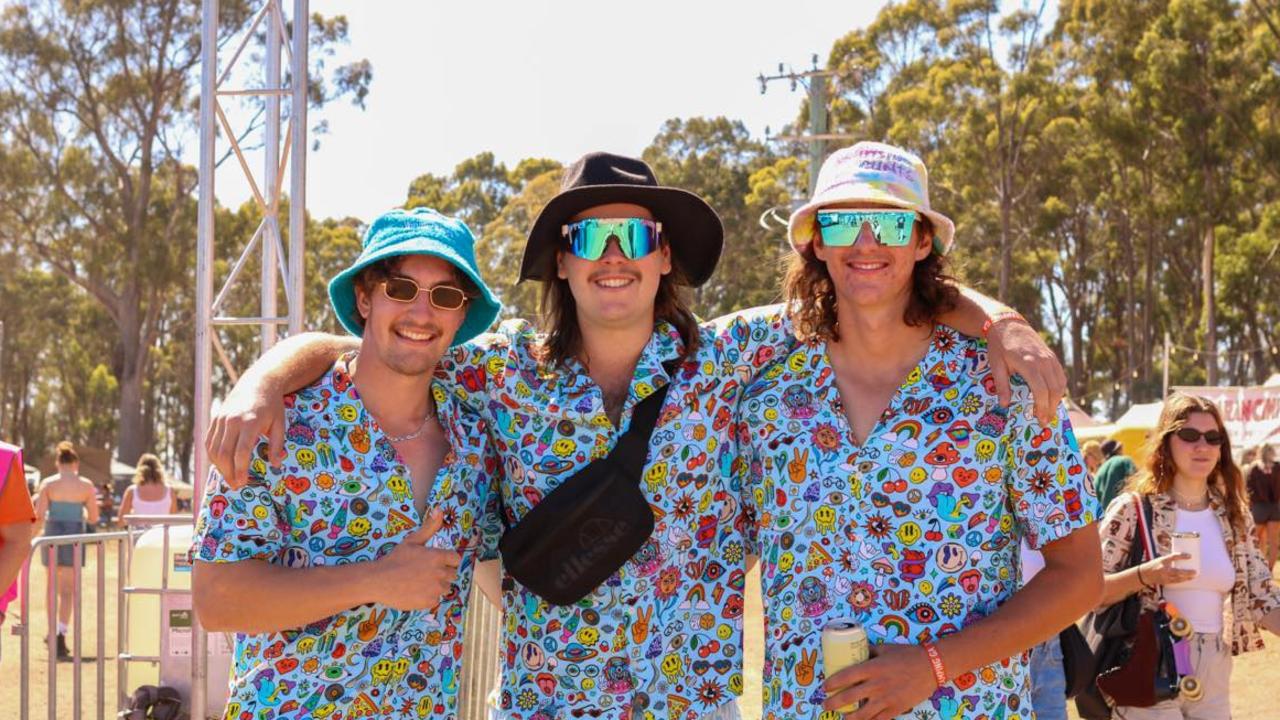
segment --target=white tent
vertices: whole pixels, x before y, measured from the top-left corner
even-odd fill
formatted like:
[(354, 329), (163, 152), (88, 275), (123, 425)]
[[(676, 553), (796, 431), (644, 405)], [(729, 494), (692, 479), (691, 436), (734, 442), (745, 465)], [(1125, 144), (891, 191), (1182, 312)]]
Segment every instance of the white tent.
[(1122, 428), (1153, 428), (1157, 425), (1164, 402), (1152, 402), (1154, 403), (1134, 404), (1119, 418), (1115, 421), (1115, 425)]

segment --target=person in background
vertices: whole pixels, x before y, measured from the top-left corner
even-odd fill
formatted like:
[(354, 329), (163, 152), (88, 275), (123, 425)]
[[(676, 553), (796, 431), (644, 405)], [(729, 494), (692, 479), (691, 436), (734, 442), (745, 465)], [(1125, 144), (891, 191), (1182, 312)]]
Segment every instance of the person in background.
[[(1117, 707), (1113, 716), (1121, 720), (1173, 720), (1181, 718), (1216, 720), (1230, 718), (1230, 676), (1233, 656), (1264, 648), (1258, 626), (1280, 633), (1280, 593), (1255, 541), (1242, 474), (1232, 459), (1229, 441), (1218, 408), (1207, 399), (1176, 393), (1165, 401), (1146, 465), (1120, 497), (1109, 506), (1100, 527), (1106, 576), (1103, 608), (1139, 592), (1143, 610), (1155, 610), (1162, 594), (1192, 626), (1191, 659), (1195, 676), (1203, 686), (1203, 697), (1195, 701), (1182, 697), (1147, 708)], [(1150, 500), (1156, 558), (1131, 568), (1125, 567), (1138, 527), (1136, 497)], [(1198, 532), (1200, 537), (1199, 573), (1176, 565), (1189, 556), (1171, 554), (1172, 532)], [(1231, 599), (1230, 625), (1223, 623), (1226, 600)]]
[(1275, 463), (1275, 451), (1271, 445), (1263, 445), (1256, 449), (1256, 460), (1247, 466), (1247, 485), (1250, 509), (1255, 526), (1255, 539), (1266, 560), (1268, 569), (1273, 567), (1280, 552), (1280, 464)]
[(8, 605), (17, 597), (17, 577), (28, 557), (31, 538), (36, 517), (25, 481), (21, 448), (0, 441), (0, 626), (4, 622)]
[(99, 487), (99, 527), (109, 530), (113, 528), (116, 515), (116, 503), (111, 481), (105, 481)]
[(1129, 478), (1136, 472), (1136, 467), (1131, 458), (1122, 453), (1123, 447), (1119, 442), (1113, 439), (1108, 439), (1101, 443), (1101, 452), (1106, 459), (1098, 469), (1094, 477), (1094, 482), (1100, 508), (1106, 509), (1121, 492)]
[(1085, 461), (1087, 471), (1091, 477), (1095, 476), (1105, 459), (1102, 453), (1101, 444), (1095, 440), (1091, 440), (1081, 445), (1081, 453)]
[(1256, 460), (1258, 455), (1256, 447), (1251, 447), (1242, 451), (1239, 467), (1246, 468), (1252, 465)]
[[(38, 491), (35, 506), (35, 513), (45, 536), (75, 535), (84, 533), (98, 521), (98, 502), (96, 486), (90, 481), (78, 475), (79, 458), (71, 442), (63, 440), (56, 448), (57, 474), (43, 480)], [(56, 652), (59, 660), (70, 659), (71, 655), (65, 640), (75, 600), (74, 547), (69, 545), (58, 547), (55, 552), (40, 552), (42, 562), (48, 567), (51, 554), (55, 556), (49, 580), (55, 584), (58, 607), (57, 619)]]
[(177, 497), (168, 484), (159, 460), (154, 454), (143, 454), (139, 459), (132, 485), (126, 489), (121, 500), (120, 513), (122, 522), (127, 523), (129, 515), (167, 515), (177, 512)]

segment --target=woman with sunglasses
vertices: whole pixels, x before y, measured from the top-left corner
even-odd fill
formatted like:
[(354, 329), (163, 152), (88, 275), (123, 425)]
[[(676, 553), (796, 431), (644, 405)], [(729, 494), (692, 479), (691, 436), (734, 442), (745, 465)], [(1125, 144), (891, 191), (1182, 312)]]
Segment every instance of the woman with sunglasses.
[[(1213, 403), (1198, 397), (1175, 393), (1164, 403), (1146, 468), (1134, 476), (1128, 491), (1112, 502), (1100, 527), (1105, 576), (1104, 607), (1139, 592), (1144, 610), (1154, 610), (1163, 596), (1192, 627), (1190, 639), (1193, 673), (1203, 687), (1203, 696), (1194, 699), (1186, 694), (1148, 708), (1116, 707), (1114, 716), (1127, 720), (1191, 718), (1230, 718), (1230, 675), (1233, 656), (1264, 647), (1258, 626), (1280, 634), (1280, 593), (1256, 545), (1241, 471), (1234, 463), (1220, 413)], [(1124, 568), (1139, 525), (1135, 497), (1149, 499), (1152, 510), (1151, 526), (1157, 557), (1132, 568)], [(1174, 533), (1199, 533), (1199, 552), (1190, 554), (1170, 552)], [(1226, 600), (1231, 599), (1231, 624), (1223, 623)]]

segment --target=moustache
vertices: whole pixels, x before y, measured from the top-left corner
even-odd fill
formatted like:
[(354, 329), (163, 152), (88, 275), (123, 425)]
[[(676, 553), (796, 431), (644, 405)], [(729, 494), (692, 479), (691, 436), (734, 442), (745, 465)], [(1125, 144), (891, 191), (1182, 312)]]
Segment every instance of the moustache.
[(626, 270), (615, 269), (595, 272), (589, 275), (588, 282), (594, 282), (603, 277), (614, 277), (625, 276), (635, 280), (638, 282), (641, 278), (641, 274), (633, 270)]

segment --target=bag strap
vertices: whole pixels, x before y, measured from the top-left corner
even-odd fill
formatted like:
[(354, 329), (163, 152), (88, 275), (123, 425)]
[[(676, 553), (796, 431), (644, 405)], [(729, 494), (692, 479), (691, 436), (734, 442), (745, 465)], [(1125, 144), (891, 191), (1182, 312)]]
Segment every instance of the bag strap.
[(678, 361), (663, 363), (669, 378), (666, 384), (641, 400), (633, 409), (628, 429), (620, 437), (606, 459), (634, 472), (638, 482), (648, 452), (650, 439), (669, 389), (674, 381), (674, 374), (679, 365)]
[(1147, 513), (1150, 507), (1149, 501), (1141, 495), (1135, 493), (1134, 502), (1139, 526), (1135, 541), (1140, 537), (1143, 545), (1145, 560), (1155, 559), (1154, 545)]
[[(674, 375), (680, 364), (679, 359), (662, 363), (668, 375), (668, 382), (639, 402), (633, 409), (628, 429), (621, 435), (613, 448), (606, 456), (596, 459), (573, 474), (583, 472), (588, 467), (597, 463), (611, 463), (631, 472), (633, 480), (638, 484), (642, 476), (642, 471), (647, 458), (649, 441), (670, 386), (674, 381)], [(512, 526), (508, 521), (505, 505), (499, 492), (499, 516), (505, 530), (510, 530)]]
[[(1153, 509), (1149, 497), (1145, 495), (1135, 494), (1134, 502), (1138, 521), (1138, 530), (1134, 538), (1135, 545), (1141, 539), (1145, 560), (1138, 560), (1139, 564), (1147, 560), (1155, 559), (1155, 544), (1151, 526), (1153, 522)], [(1154, 587), (1159, 597), (1163, 599), (1163, 586), (1158, 585)]]

